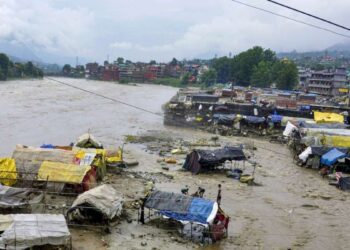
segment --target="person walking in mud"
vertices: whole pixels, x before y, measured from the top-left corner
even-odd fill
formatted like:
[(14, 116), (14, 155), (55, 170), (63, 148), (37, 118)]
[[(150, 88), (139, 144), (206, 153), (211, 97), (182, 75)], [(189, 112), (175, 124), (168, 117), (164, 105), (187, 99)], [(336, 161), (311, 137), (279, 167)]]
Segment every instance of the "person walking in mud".
[(221, 201), (221, 197), (222, 199), (221, 194), (221, 184), (218, 184), (218, 189), (217, 202), (220, 207)]

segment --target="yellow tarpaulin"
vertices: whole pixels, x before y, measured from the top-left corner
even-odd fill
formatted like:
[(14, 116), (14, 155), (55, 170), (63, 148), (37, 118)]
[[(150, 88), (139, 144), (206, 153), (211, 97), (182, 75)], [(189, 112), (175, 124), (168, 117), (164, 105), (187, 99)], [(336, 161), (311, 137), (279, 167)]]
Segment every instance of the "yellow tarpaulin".
[(323, 144), (327, 146), (342, 147), (350, 147), (350, 137), (348, 136), (329, 136), (325, 135), (327, 136), (323, 136), (322, 140), (321, 138), (322, 144)]
[(11, 158), (0, 158), (0, 183), (7, 186), (12, 186), (16, 183), (17, 179), (17, 172), (16, 167), (15, 160)]
[(328, 113), (315, 111), (314, 114), (314, 120), (318, 123), (325, 123), (329, 122), (334, 123), (344, 123), (344, 116), (336, 113)]
[(38, 180), (46, 181), (46, 180), (50, 181), (67, 183), (71, 183), (78, 184), (82, 183), (83, 179), (86, 174), (91, 168), (91, 166), (83, 166), (72, 164), (67, 164), (63, 163), (55, 162), (44, 161), (41, 165), (41, 166), (38, 173)]
[(114, 163), (123, 162), (123, 155), (122, 148), (118, 147), (118, 149), (115, 155), (108, 157), (106, 157), (106, 161), (109, 163)]

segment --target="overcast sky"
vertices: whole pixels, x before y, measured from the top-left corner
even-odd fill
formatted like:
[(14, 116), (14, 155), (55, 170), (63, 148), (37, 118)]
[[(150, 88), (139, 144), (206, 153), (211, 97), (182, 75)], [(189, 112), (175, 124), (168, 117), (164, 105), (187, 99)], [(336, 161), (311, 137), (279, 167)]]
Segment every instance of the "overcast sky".
[[(327, 32), (318, 30), (235, 3), (230, 0), (77, 0), (0, 0), (0, 40), (15, 43), (25, 44), (38, 54), (48, 53), (59, 56), (77, 56), (91, 60), (103, 61), (108, 56), (112, 60), (120, 56), (136, 61), (148, 61), (152, 59), (159, 61), (169, 61), (173, 56), (179, 59), (201, 57), (212, 57), (216, 54), (221, 55), (235, 54), (252, 46), (258, 45), (278, 51), (290, 51), (295, 49), (299, 51), (320, 50), (337, 43), (346, 42), (350, 40)], [(350, 24), (350, 0), (278, 0), (281, 2), (334, 21), (344, 25)], [(322, 26), (350, 35), (350, 33), (277, 6), (263, 0), (239, 0), (247, 3), (294, 18)]]

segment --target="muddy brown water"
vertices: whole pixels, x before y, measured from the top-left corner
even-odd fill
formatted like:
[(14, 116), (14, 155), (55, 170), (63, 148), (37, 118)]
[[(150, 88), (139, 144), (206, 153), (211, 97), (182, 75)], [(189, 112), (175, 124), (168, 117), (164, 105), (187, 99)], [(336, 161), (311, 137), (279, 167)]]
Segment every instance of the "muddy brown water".
[[(220, 137), (219, 142), (223, 145), (242, 143), (256, 146), (254, 158), (261, 166), (256, 169), (255, 179), (262, 186), (248, 186), (219, 173), (194, 175), (180, 171), (181, 165), (169, 165), (170, 170), (165, 172), (174, 175), (173, 181), (161, 181), (156, 184), (157, 188), (177, 192), (187, 184), (192, 192), (199, 186), (206, 188), (205, 198), (216, 199), (217, 184), (222, 183), (222, 207), (231, 218), (227, 239), (209, 246), (204, 246), (179, 240), (175, 232), (153, 225), (137, 225), (137, 211), (133, 210), (128, 211), (133, 223), (122, 222), (114, 227), (109, 235), (78, 229), (72, 229), (74, 249), (194, 249), (198, 248), (211, 250), (232, 249), (350, 249), (349, 195), (332, 187), (314, 171), (301, 168), (295, 165), (286, 146), (269, 143), (263, 140), (238, 137)], [(10, 156), (16, 144), (39, 146), (43, 143), (49, 143), (65, 145), (71, 142), (82, 133), (89, 131), (95, 135), (107, 146), (122, 145), (125, 134), (142, 134), (151, 131), (159, 131), (169, 136), (187, 139), (209, 138), (213, 135), (198, 131), (163, 126), (162, 117), (157, 116), (116, 103), (46, 80), (25, 80), (0, 83), (0, 139), (0, 156)], [(60, 80), (139, 106), (160, 114), (162, 113), (161, 106), (175, 94), (177, 89), (171, 87), (140, 84), (136, 86), (122, 85), (105, 82), (60, 78)], [(129, 170), (134, 171), (157, 172), (162, 171), (161, 164), (157, 162), (159, 155), (146, 151), (144, 145), (126, 144), (125, 149), (129, 156), (139, 161), (140, 165)], [(133, 179), (125, 186), (125, 179), (119, 187), (117, 178), (114, 185), (122, 191), (131, 193), (140, 192), (140, 185), (133, 187)], [(181, 162), (184, 158), (184, 154), (175, 157)], [(249, 172), (253, 169), (247, 163), (246, 171)]]

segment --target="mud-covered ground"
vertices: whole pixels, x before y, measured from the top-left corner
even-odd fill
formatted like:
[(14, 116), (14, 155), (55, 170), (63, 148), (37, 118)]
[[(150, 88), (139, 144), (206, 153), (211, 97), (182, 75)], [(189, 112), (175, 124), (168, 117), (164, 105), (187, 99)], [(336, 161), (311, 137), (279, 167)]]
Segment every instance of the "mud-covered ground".
[[(171, 156), (177, 159), (177, 164), (165, 164), (162, 159), (170, 156), (169, 150), (184, 144), (183, 150), (189, 150), (204, 142), (208, 142), (206, 147), (213, 145), (212, 134), (198, 131), (163, 126), (161, 117), (130, 108), (47, 80), (8, 82), (0, 85), (1, 98), (0, 103), (0, 136), (2, 140), (0, 147), (0, 156), (9, 156), (17, 143), (37, 146), (43, 143), (68, 144), (82, 133), (89, 131), (94, 134), (107, 146), (121, 145), (125, 140), (124, 135), (150, 135), (151, 140), (142, 140), (124, 144), (126, 160), (138, 160), (139, 165), (125, 170), (131, 173), (109, 174), (104, 182), (111, 184), (122, 193), (127, 202), (125, 213), (122, 220), (113, 224), (110, 234), (106, 234), (102, 229), (92, 229), (79, 227), (71, 228), (74, 249), (231, 249), (347, 249), (350, 244), (349, 231), (349, 194), (328, 185), (328, 181), (320, 177), (316, 171), (301, 168), (295, 165), (286, 145), (272, 144), (264, 140), (239, 137), (219, 137), (217, 142), (220, 146), (243, 144), (248, 155), (258, 163), (255, 173), (255, 182), (260, 185), (248, 186), (226, 176), (224, 172), (194, 175), (181, 171), (181, 164), (185, 158), (184, 154)], [(137, 224), (137, 205), (132, 202), (142, 195), (145, 183), (153, 177), (157, 189), (178, 192), (188, 184), (192, 193), (200, 186), (206, 189), (205, 198), (216, 199), (218, 183), (222, 184), (222, 208), (231, 218), (227, 239), (209, 246), (202, 246), (181, 239), (171, 225), (157, 221), (143, 225)], [(61, 79), (78, 86), (131, 103), (161, 114), (161, 106), (178, 90), (170, 87), (147, 85), (132, 86), (101, 82), (66, 79)], [(245, 173), (252, 173), (253, 167), (246, 162)]]

